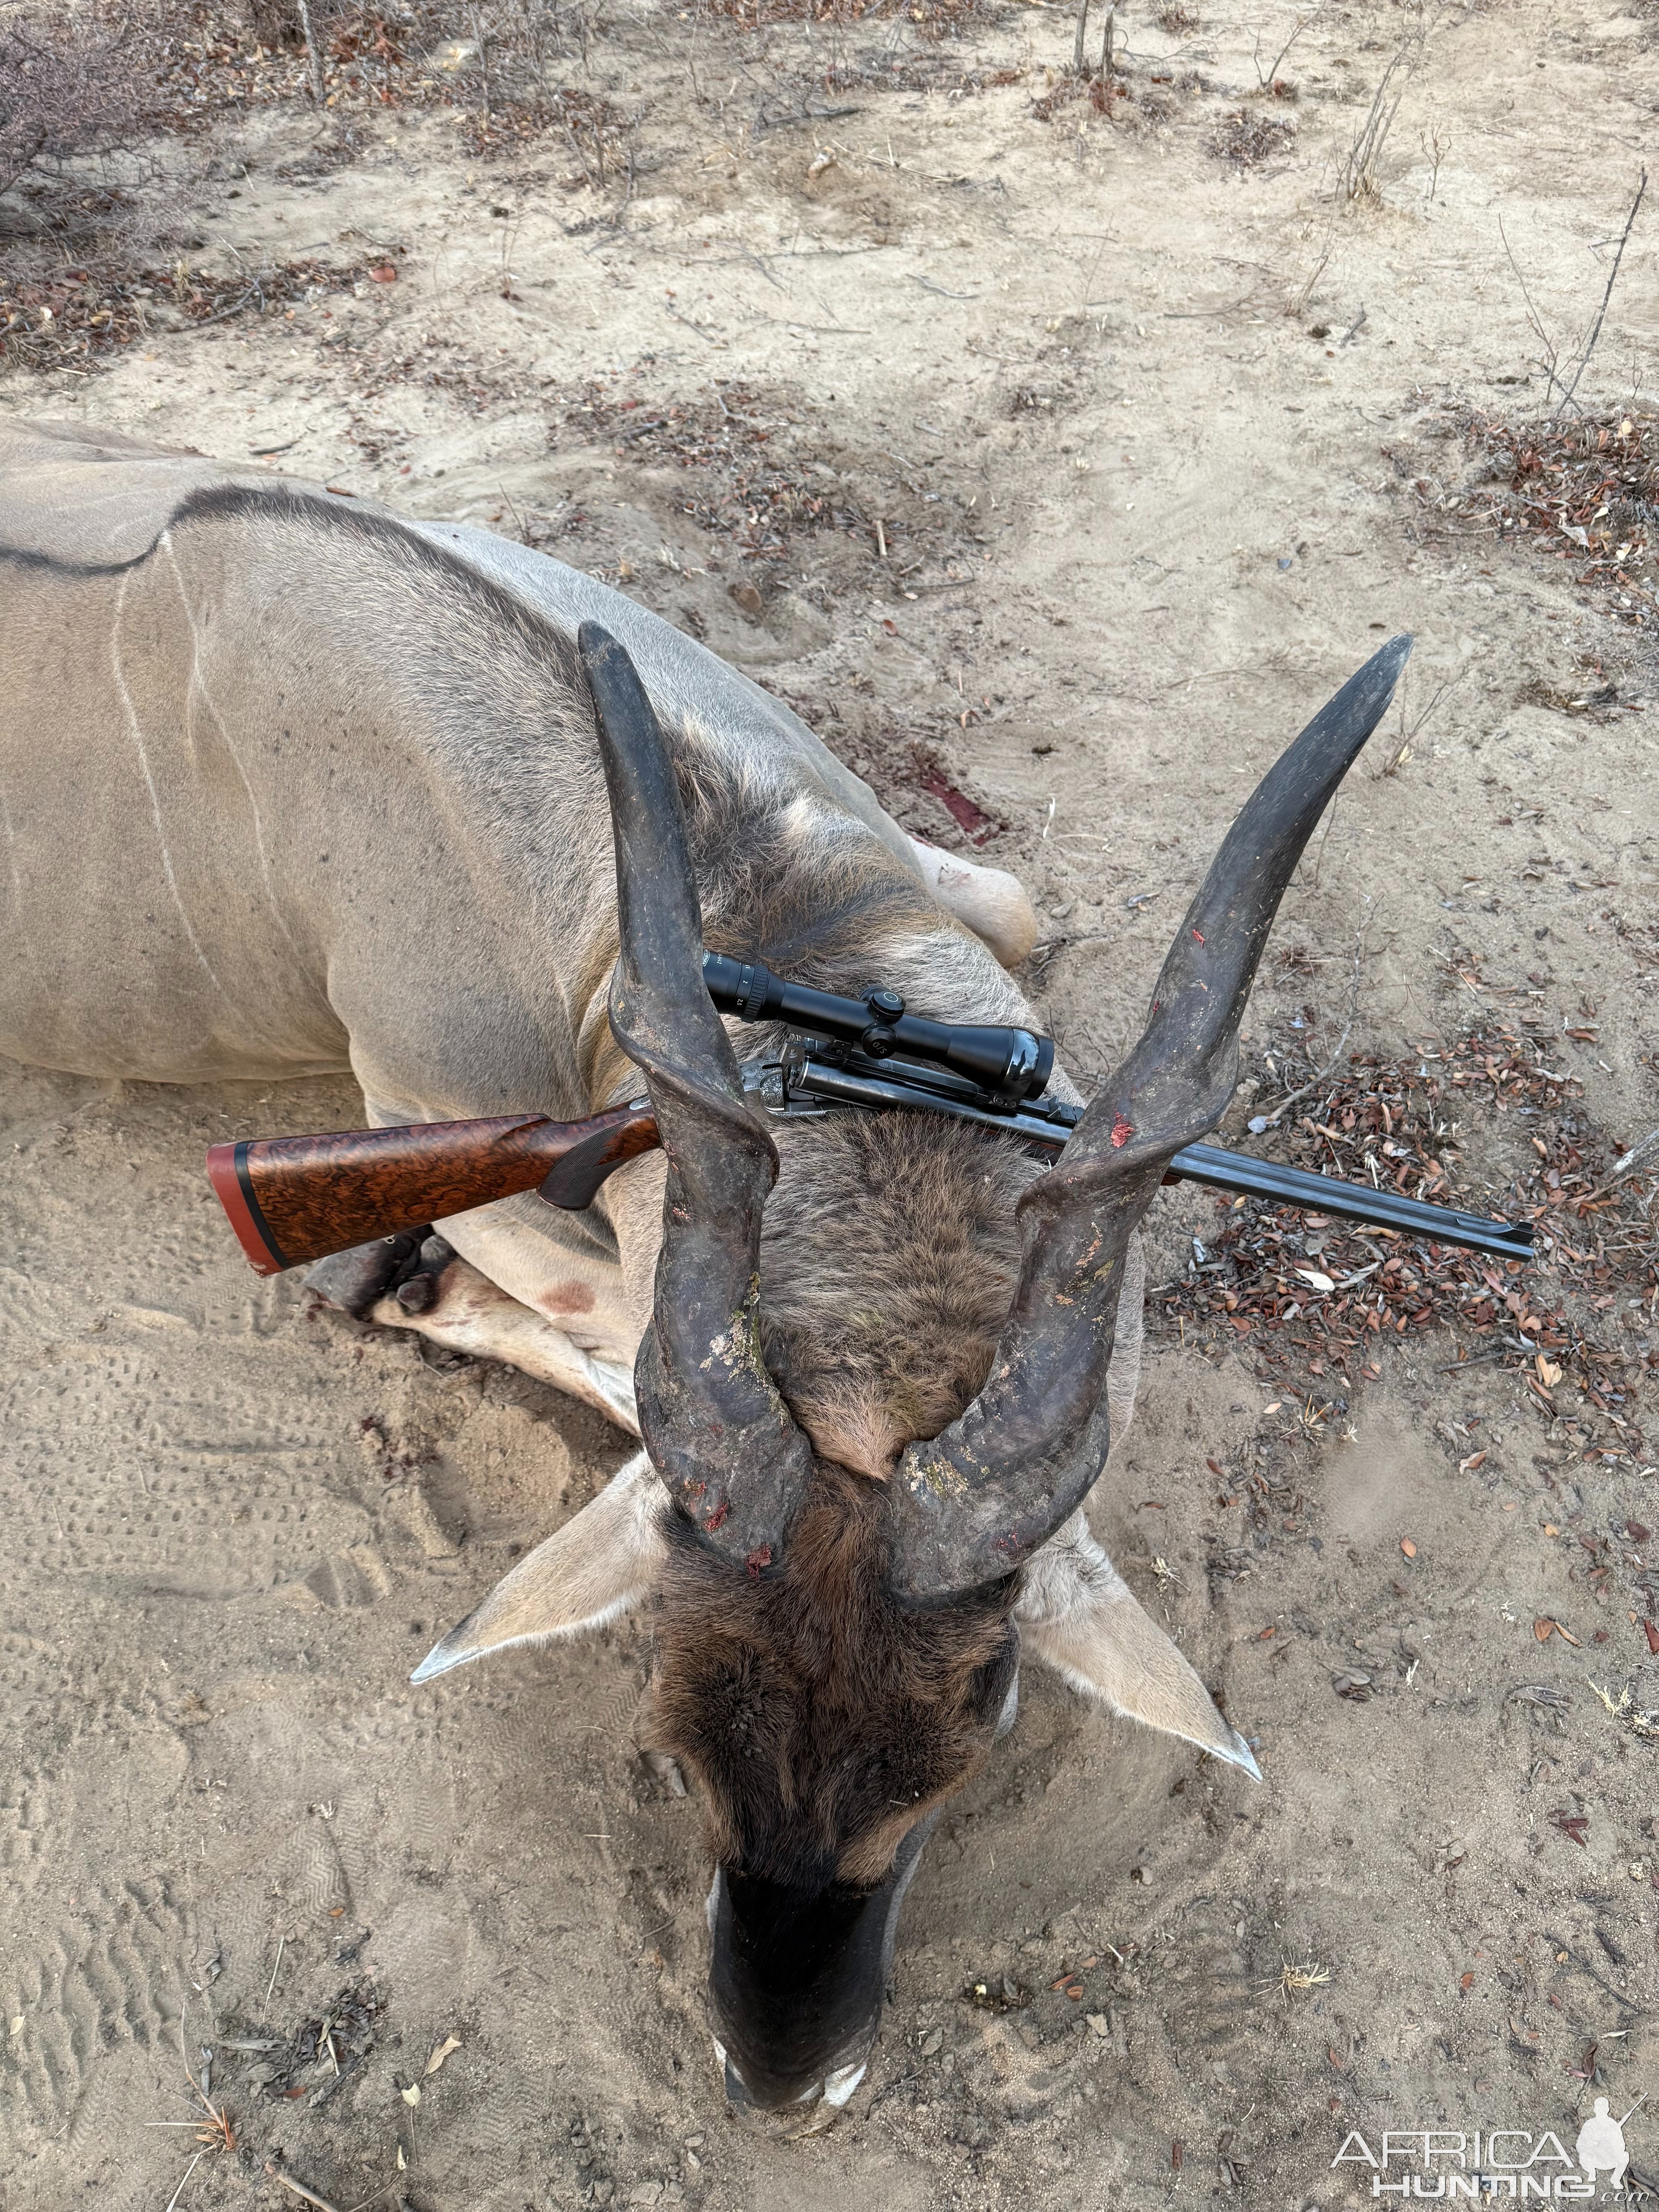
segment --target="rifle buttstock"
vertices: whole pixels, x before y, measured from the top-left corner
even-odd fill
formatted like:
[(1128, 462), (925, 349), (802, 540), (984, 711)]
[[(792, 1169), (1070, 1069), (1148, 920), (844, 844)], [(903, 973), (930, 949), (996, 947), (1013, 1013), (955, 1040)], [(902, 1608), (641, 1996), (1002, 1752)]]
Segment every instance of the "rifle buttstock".
[(569, 1211), (586, 1207), (611, 1171), (659, 1141), (648, 1101), (633, 1101), (576, 1122), (562, 1124), (543, 1116), (518, 1115), (275, 1139), (257, 1139), (216, 1145), (207, 1154), (208, 1177), (252, 1266), (268, 1275), (539, 1187), (549, 1202)]

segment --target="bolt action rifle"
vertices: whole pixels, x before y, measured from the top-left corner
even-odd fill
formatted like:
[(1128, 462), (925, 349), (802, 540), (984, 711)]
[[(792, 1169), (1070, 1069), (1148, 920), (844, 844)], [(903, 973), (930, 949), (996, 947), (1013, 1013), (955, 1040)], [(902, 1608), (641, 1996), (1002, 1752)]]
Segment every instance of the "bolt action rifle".
[[(659, 1144), (650, 1099), (641, 1097), (570, 1124), (526, 1115), (217, 1144), (207, 1154), (208, 1176), (252, 1266), (268, 1275), (532, 1189), (562, 1210), (585, 1209), (611, 1171)], [(801, 1118), (847, 1109), (927, 1110), (1008, 1133), (1049, 1157), (1058, 1157), (1084, 1109), (1045, 1095), (1055, 1054), (1053, 1041), (1018, 1028), (942, 1024), (909, 1015), (898, 993), (877, 988), (854, 1000), (779, 979), (763, 964), (705, 954), (704, 981), (717, 1007), (743, 1021), (781, 1027), (776, 1056), (743, 1066), (744, 1088), (759, 1110), (774, 1118)], [(1191, 1145), (1174, 1155), (1165, 1182), (1189, 1180), (1516, 1261), (1530, 1257), (1532, 1230), (1206, 1146)]]

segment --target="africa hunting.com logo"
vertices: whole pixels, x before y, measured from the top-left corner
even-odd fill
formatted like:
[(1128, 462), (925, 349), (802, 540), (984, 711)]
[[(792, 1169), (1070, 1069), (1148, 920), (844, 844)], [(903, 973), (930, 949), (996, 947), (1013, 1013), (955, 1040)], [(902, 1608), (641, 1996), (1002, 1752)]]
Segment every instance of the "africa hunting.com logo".
[(1384, 2203), (1395, 2197), (1416, 2199), (1587, 2201), (1595, 2198), (1604, 2185), (1608, 2193), (1622, 2191), (1630, 2160), (1623, 2127), (1645, 2100), (1645, 2095), (1617, 2119), (1611, 2115), (1609, 2100), (1599, 2096), (1575, 2139), (1573, 2157), (1555, 2132), (1501, 2129), (1468, 2132), (1443, 2128), (1384, 2131), (1376, 2148), (1358, 2130), (1351, 2131), (1332, 2163), (1333, 2170), (1352, 2166), (1370, 2170), (1371, 2196)]

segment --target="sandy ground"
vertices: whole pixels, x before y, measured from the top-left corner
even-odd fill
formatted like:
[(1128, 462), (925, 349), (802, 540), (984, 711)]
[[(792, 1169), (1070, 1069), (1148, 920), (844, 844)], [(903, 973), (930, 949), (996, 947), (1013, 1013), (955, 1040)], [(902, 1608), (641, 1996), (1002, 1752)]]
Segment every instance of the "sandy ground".
[[(773, 2208), (1144, 2204), (1231, 2194), (1284, 2209), (1369, 2198), (1369, 2172), (1331, 2165), (1350, 2129), (1510, 2126), (1572, 2138), (1593, 2095), (1659, 2094), (1659, 1865), (1642, 1545), (1659, 1501), (1643, 1449), (1586, 1457), (1589, 1431), (1496, 1363), (1451, 1376), (1448, 1333), (1401, 1338), (1313, 1439), (1245, 1341), (1223, 1356), (1158, 1335), (1133, 1437), (1095, 1509), (1101, 1535), (1261, 1748), (1262, 1788), (1115, 1723), (1030, 1669), (1018, 1729), (932, 1845), (908, 1906), (885, 2039), (840, 2127), (794, 2148), (754, 2142), (726, 2117), (700, 2013), (705, 1959), (698, 1813), (642, 1774), (629, 1741), (649, 1652), (639, 1626), (409, 1688), (409, 1666), (624, 1456), (600, 1420), (508, 1370), (434, 1358), (247, 1273), (199, 1172), (205, 1142), (351, 1122), (347, 1087), (170, 1092), (6, 1066), (0, 1079), (5, 1768), (0, 1780), (0, 2206), (162, 2212), (195, 2153), (186, 2057), (239, 2139), (195, 2165), (179, 2208), (298, 2203), (263, 2172), (271, 2156), (334, 2205), (512, 2212), (579, 2203)], [(1250, 1021), (1255, 1050), (1305, 1016), (1334, 1043), (1361, 943), (1354, 1047), (1411, 1053), (1522, 1005), (1576, 1080), (1597, 1162), (1652, 1127), (1658, 699), (1649, 638), (1559, 562), (1428, 524), (1412, 485), (1462, 480), (1450, 406), (1539, 407), (1520, 270), (1547, 325), (1588, 323), (1659, 100), (1650, 23), (1602, 1), (1442, 9), (1366, 203), (1339, 206), (1331, 185), (1408, 19), (1401, 9), (1326, 9), (1284, 65), (1297, 100), (1255, 96), (1284, 25), (1205, 0), (1201, 25), (1128, 24), (1127, 102), (1030, 112), (1071, 44), (1070, 14), (1030, 6), (973, 28), (981, 63), (1028, 74), (981, 95), (854, 89), (839, 116), (757, 130), (800, 96), (800, 33), (739, 34), (641, 12), (592, 46), (591, 81), (637, 112), (634, 187), (570, 188), (563, 143), (470, 158), (441, 116), (370, 121), (355, 163), (309, 165), (310, 112), (285, 106), (227, 139), (198, 259), (312, 253), (400, 270), (266, 317), (151, 337), (97, 376), (15, 374), (3, 403), (292, 468), (411, 513), (487, 521), (622, 582), (794, 701), (912, 828), (961, 844), (929, 776), (1002, 825), (983, 854), (1023, 873), (1045, 922), (1039, 1001), (1085, 1078), (1124, 1048), (1185, 892), (1254, 777), (1384, 632), (1419, 634), (1403, 712), (1354, 776), (1279, 927), (1310, 964), (1266, 975)], [(712, 516), (711, 475), (622, 434), (629, 400), (770, 427), (744, 465), (785, 466), (856, 525), (797, 531), (781, 564), (744, 560), (740, 508)], [(1583, 395), (1613, 408), (1652, 392), (1658, 317), (1652, 222), (1638, 231)], [(1464, 1124), (1474, 1200), (1528, 1158), (1527, 1128), (1474, 1100)], [(1177, 1280), (1214, 1201), (1182, 1192), (1159, 1211), (1158, 1282)], [(1260, 1464), (1301, 1497), (1239, 1533), (1217, 1500)], [(1294, 126), (1251, 168), (1214, 150), (1237, 113)], [(1639, 1357), (1654, 1319), (1627, 1279), (1606, 1323)], [(1659, 2172), (1659, 2107), (1630, 2124), (1637, 2166)], [(963, 1989), (1006, 1976), (1026, 2002), (978, 2010)], [(1377, 773), (1450, 678), (1395, 774)]]

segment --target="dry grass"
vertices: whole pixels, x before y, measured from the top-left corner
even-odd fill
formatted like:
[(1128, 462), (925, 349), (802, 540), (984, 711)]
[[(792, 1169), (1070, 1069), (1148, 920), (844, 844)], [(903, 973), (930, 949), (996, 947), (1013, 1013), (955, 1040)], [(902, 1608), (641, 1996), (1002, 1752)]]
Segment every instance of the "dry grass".
[[(566, 79), (587, 67), (595, 42), (637, 42), (638, 27), (605, 21), (606, 0), (471, 0), (459, 11), (444, 0), (310, 0), (304, 17), (298, 0), (90, 0), (72, 14), (33, 0), (0, 33), (0, 226), (51, 246), (56, 274), (67, 258), (99, 271), (105, 339), (82, 351), (95, 358), (122, 318), (108, 297), (122, 282), (138, 289), (159, 249), (196, 251), (193, 220), (216, 131), (261, 109), (292, 106), (315, 118), (304, 148), (276, 173), (308, 182), (351, 161), (386, 110), (449, 113), (468, 154), (498, 158), (548, 141), (568, 158), (550, 181), (558, 191), (634, 189), (635, 136), (644, 112)], [(967, 66), (957, 44), (987, 21), (994, 0), (696, 0), (651, 33), (659, 46), (683, 41), (694, 76), (697, 36), (741, 40), (770, 26), (822, 27), (832, 35), (788, 81), (802, 102), (814, 88), (977, 91), (1019, 81), (1018, 67)], [(10, 269), (13, 316), (31, 276), (27, 251)], [(30, 308), (70, 305), (41, 295), (21, 300)], [(849, 34), (862, 29), (872, 35), (854, 50)]]
[(1310, 1994), (1316, 1989), (1328, 1986), (1333, 1979), (1330, 1970), (1311, 1960), (1296, 1966), (1288, 1960), (1283, 1962), (1279, 1987), (1286, 1998)]
[[(153, 331), (270, 312), (374, 278), (375, 265), (331, 269), (312, 260), (211, 275), (192, 269), (196, 204), (204, 196), (213, 131), (264, 105), (313, 103), (313, 73), (295, 0), (253, 0), (242, 9), (198, 0), (95, 0), (82, 11), (25, 10), (0, 33), (0, 229), (11, 234), (0, 270), (0, 366), (87, 372)], [(570, 169), (556, 181), (565, 191), (632, 181), (632, 131), (637, 120), (597, 94), (552, 82), (556, 58), (587, 26), (532, 0), (491, 0), (466, 12), (471, 39), (443, 38), (453, 20), (431, 0), (379, 11), (313, 0), (309, 9), (328, 119), (303, 154), (277, 173), (307, 179), (353, 158), (370, 114), (386, 106), (451, 109), (465, 147), (480, 153), (551, 135), (569, 151)]]

